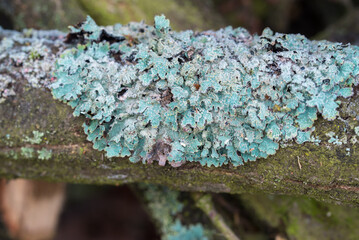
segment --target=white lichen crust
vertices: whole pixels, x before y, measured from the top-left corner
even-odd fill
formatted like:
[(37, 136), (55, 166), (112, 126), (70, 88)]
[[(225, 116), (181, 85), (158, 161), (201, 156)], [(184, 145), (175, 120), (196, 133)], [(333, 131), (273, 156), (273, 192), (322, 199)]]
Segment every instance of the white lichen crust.
[(0, 103), (3, 102), (10, 97), (16, 95), (16, 88), (20, 85), (20, 81), (24, 80), (25, 84), (31, 87), (37, 88), (48, 87), (51, 82), (52, 75), (55, 69), (55, 62), (58, 56), (56, 55), (58, 51), (62, 51), (66, 46), (63, 42), (65, 34), (59, 31), (54, 30), (46, 31), (29, 29), (25, 29), (21, 32), (7, 30), (0, 28)]

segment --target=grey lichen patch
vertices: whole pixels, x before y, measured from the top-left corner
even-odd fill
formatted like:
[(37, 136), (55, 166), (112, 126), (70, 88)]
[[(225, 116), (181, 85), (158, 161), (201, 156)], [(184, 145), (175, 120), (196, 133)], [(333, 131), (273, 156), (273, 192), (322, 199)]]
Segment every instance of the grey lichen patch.
[(356, 135), (359, 136), (359, 126), (356, 126), (354, 129)]
[(33, 144), (40, 144), (42, 140), (42, 138), (44, 135), (44, 133), (40, 132), (35, 130), (35, 131), (32, 132), (33, 136), (32, 137), (26, 136), (24, 140), (24, 142), (27, 142)]
[(314, 136), (312, 135), (309, 142), (311, 142), (318, 146), (320, 145), (318, 144), (320, 144), (322, 140), (317, 136)]
[(51, 159), (52, 155), (52, 150), (49, 150), (45, 148), (40, 149), (42, 150), (37, 150), (38, 156), (39, 159), (43, 160), (47, 160)]
[(29, 147), (22, 147), (21, 150), (21, 155), (26, 158), (32, 158), (34, 153), (34, 149)]
[(100, 28), (91, 18), (77, 27), (72, 27), (67, 41), (83, 43), (76, 48), (66, 51), (56, 63), (56, 76), (59, 80), (52, 85), (54, 97), (63, 100), (73, 107), (75, 116), (83, 115), (90, 120), (84, 124), (85, 132), (98, 150), (105, 150), (108, 157), (129, 156), (131, 161), (151, 162), (157, 159), (162, 165), (165, 161), (176, 162), (199, 162), (203, 165), (218, 166), (230, 163), (235, 166), (275, 154), (281, 144), (313, 142), (319, 144), (320, 138), (310, 135), (314, 130), (313, 124), (320, 114), (327, 120), (334, 120), (338, 115), (339, 97), (348, 98), (353, 95), (353, 86), (358, 85), (359, 63), (359, 47), (324, 41), (311, 41), (300, 35), (274, 33), (267, 28), (261, 35), (251, 35), (243, 28), (234, 29), (229, 27), (215, 31), (196, 33), (192, 31), (172, 32), (168, 20), (163, 16), (156, 16), (154, 26), (137, 23)]
[[(15, 95), (15, 92), (13, 87), (14, 85), (14, 79), (7, 75), (3, 75), (0, 71), (0, 103), (4, 101), (9, 96)], [(5, 52), (12, 48), (14, 44), (14, 41), (10, 38), (4, 37), (0, 43), (0, 59), (3, 57), (4, 53)], [(1, 27), (0, 30), (1, 32)]]
[(355, 144), (358, 142), (358, 141), (356, 137), (357, 136), (353, 136), (350, 140), (350, 143)]
[(345, 135), (343, 138), (339, 138), (336, 134), (336, 133), (331, 131), (325, 134), (327, 135), (325, 136), (329, 137), (328, 143), (331, 143), (337, 145), (347, 144), (347, 138)]
[(2, 103), (7, 97), (15, 95), (15, 92), (13, 87), (14, 85), (14, 79), (7, 75), (4, 75), (0, 73), (0, 103)]
[(58, 50), (65, 48), (63, 41), (64, 34), (58, 31), (49, 31), (25, 30), (22, 32), (11, 31), (0, 28), (0, 103), (10, 96), (15, 95), (20, 79), (25, 79), (28, 86), (35, 87), (48, 87), (53, 79), (52, 76), (53, 73)]

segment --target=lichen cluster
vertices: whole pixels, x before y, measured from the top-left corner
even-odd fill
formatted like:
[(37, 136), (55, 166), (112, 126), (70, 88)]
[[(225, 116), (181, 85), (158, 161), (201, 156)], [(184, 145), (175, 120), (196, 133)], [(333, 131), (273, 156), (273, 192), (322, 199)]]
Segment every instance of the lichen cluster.
[(250, 35), (245, 29), (229, 27), (215, 31), (195, 32), (191, 31), (171, 32), (169, 21), (163, 16), (156, 16), (154, 27), (140, 22), (99, 28), (89, 16), (80, 26), (72, 27), (67, 40), (81, 43), (78, 47), (65, 52), (57, 62), (55, 75), (58, 79), (52, 86), (54, 97), (69, 103), (74, 109), (74, 116), (84, 115), (88, 120), (83, 127), (95, 149), (105, 150), (108, 157), (129, 156), (131, 161), (152, 162), (156, 159), (162, 166), (168, 161), (174, 165), (186, 161), (199, 162), (203, 165), (216, 166), (231, 163), (235, 166), (273, 154), (279, 149), (279, 143), (294, 141), (300, 144), (312, 140), (313, 124), (320, 113), (326, 120), (333, 120), (338, 116), (339, 97), (349, 97), (353, 95), (352, 86), (357, 84), (359, 69), (359, 47), (324, 41), (311, 41), (301, 35), (274, 33), (266, 28), (261, 35)]
[(45, 88), (49, 86), (51, 81), (51, 77), (54, 70), (57, 50), (62, 50), (64, 47), (63, 38), (65, 35), (61, 32), (54, 30), (48, 31), (28, 29), (25, 29), (21, 32), (12, 31), (0, 28), (0, 103), (4, 102), (8, 98), (15, 95), (19, 85), (21, 80), (24, 79), (26, 85), (36, 88), (45, 87)]
[[(43, 141), (42, 136), (43, 138), (44, 134), (45, 133), (34, 130), (36, 131), (32, 131), (33, 136), (30, 137), (26, 135), (22, 142), (28, 143), (32, 145), (39, 145)], [(37, 156), (38, 159), (43, 160), (48, 160), (52, 158), (52, 151), (53, 150), (42, 147), (41, 149), (36, 150)], [(25, 147), (21, 147), (21, 156), (22, 156), (28, 159), (33, 158), (35, 154), (35, 150), (33, 147), (27, 146)], [(15, 153), (14, 157), (17, 158), (17, 156)], [(9, 138), (10, 140), (10, 136), (9, 134)]]

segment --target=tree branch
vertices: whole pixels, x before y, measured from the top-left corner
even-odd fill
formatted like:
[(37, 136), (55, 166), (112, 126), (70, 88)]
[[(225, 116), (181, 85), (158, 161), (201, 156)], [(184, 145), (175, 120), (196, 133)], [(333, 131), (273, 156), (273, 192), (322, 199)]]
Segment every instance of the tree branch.
[[(14, 62), (14, 55), (0, 58), (0, 78), (10, 78), (11, 84), (6, 86), (14, 91), (14, 95), (7, 95), (4, 102), (0, 104), (0, 176), (7, 178), (27, 178), (76, 183), (107, 184), (119, 184), (135, 182), (141, 182), (161, 184), (184, 191), (201, 191), (234, 193), (250, 193), (261, 192), (277, 194), (303, 195), (324, 201), (342, 204), (359, 206), (359, 152), (354, 129), (359, 115), (359, 103), (356, 92), (350, 99), (342, 99), (339, 118), (333, 121), (326, 121), (320, 117), (314, 124), (316, 129), (314, 135), (319, 136), (322, 141), (318, 144), (308, 143), (300, 144), (292, 143), (280, 148), (275, 155), (236, 167), (229, 165), (221, 167), (204, 167), (196, 163), (186, 163), (177, 168), (154, 164), (130, 163), (127, 159), (115, 158), (107, 159), (104, 153), (93, 149), (91, 143), (87, 141), (82, 126), (84, 118), (74, 118), (70, 107), (52, 98), (50, 91), (47, 87), (53, 69), (49, 67), (45, 75), (40, 70), (36, 73), (25, 73), (27, 66), (37, 66), (45, 60), (52, 64), (60, 49), (69, 47), (59, 42), (64, 36), (58, 33), (50, 37), (51, 32), (43, 36), (39, 33), (35, 39), (52, 39), (43, 42), (52, 52), (47, 55), (41, 52), (37, 55), (33, 52), (33, 59), (23, 59), (21, 63)], [(341, 145), (328, 142), (330, 131), (343, 140)], [(36, 133), (43, 133), (39, 143), (29, 142), (29, 138), (36, 138)], [(17, 48), (30, 56), (30, 51), (21, 48), (26, 45), (25, 41), (23, 46), (12, 46), (11, 51)], [(16, 34), (2, 31), (0, 36)], [(32, 82), (34, 76), (38, 77), (39, 83)], [(10, 49), (1, 51), (0, 55), (8, 53)], [(46, 151), (52, 154), (46, 156)]]

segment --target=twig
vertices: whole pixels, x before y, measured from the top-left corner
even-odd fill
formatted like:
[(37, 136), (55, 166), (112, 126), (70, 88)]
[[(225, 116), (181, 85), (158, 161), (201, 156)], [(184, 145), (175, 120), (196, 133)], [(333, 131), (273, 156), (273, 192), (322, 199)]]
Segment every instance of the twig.
[(299, 158), (299, 157), (298, 155), (297, 160), (300, 171), (302, 168), (301, 164)]
[(198, 207), (208, 216), (215, 227), (224, 235), (227, 240), (239, 240), (241, 239), (237, 236), (235, 234), (231, 229), (225, 222), (223, 218), (216, 210), (213, 203), (212, 198), (210, 194), (194, 193), (191, 195), (195, 202), (197, 207)]

